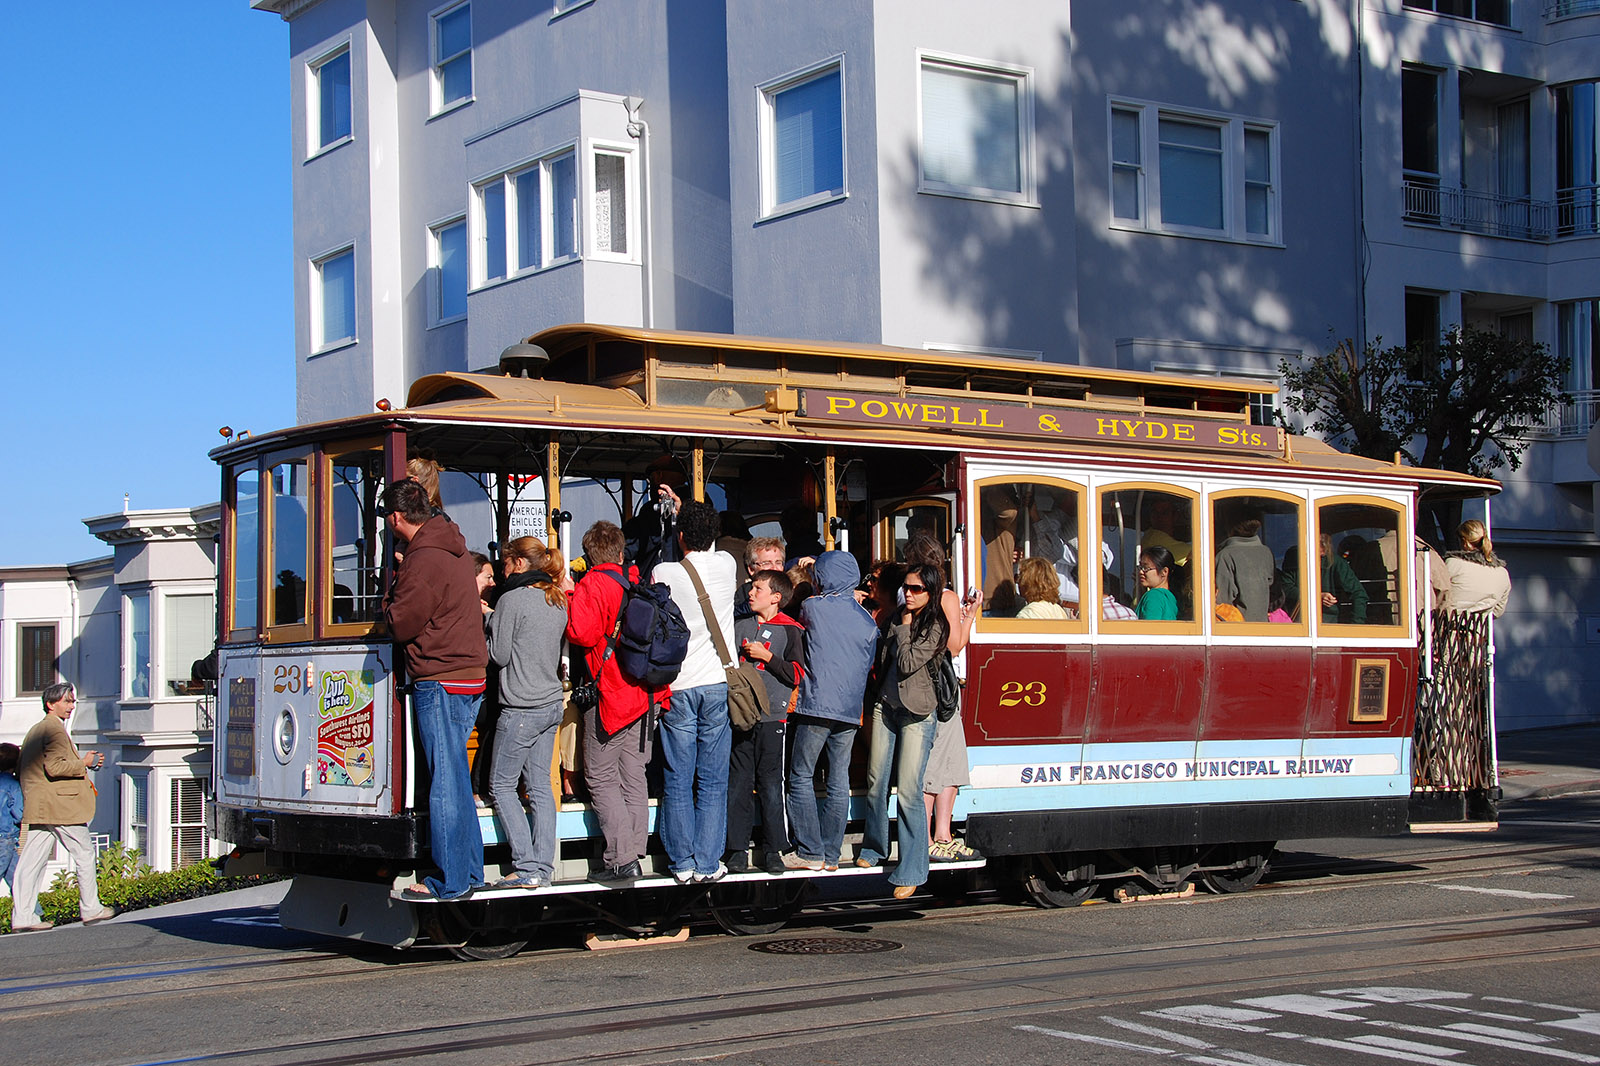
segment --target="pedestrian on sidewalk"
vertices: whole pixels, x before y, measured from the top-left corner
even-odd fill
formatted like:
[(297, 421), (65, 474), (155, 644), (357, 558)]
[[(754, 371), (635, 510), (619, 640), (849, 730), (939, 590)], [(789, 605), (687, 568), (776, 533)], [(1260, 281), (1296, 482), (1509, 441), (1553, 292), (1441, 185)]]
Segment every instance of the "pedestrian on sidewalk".
[(24, 794), (24, 820), (27, 830), (17, 865), (13, 911), (13, 931), (28, 932), (48, 930), (54, 924), (36, 917), (37, 900), (46, 866), (56, 841), (65, 846), (76, 867), (82, 920), (86, 926), (105, 921), (117, 912), (102, 905), (98, 894), (95, 870), (95, 854), (87, 828), (95, 813), (95, 791), (88, 779), (89, 772), (105, 764), (104, 752), (81, 755), (73, 744), (66, 726), (78, 702), (72, 685), (63, 682), (50, 685), (41, 693), (46, 717), (27, 732), (19, 753), (19, 780)]

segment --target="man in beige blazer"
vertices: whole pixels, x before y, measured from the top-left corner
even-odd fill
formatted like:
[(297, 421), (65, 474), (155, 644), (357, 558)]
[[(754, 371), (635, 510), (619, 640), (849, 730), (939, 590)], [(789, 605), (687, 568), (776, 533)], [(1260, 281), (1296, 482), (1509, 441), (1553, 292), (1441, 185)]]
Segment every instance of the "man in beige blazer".
[(37, 899), (46, 865), (57, 840), (64, 845), (76, 865), (80, 896), (80, 914), (86, 926), (114, 917), (115, 911), (100, 904), (95, 876), (95, 854), (86, 828), (95, 811), (95, 792), (88, 780), (88, 772), (104, 764), (104, 753), (95, 752), (86, 757), (79, 754), (65, 726), (77, 703), (72, 685), (60, 682), (46, 688), (42, 695), (46, 716), (26, 733), (19, 758), (18, 773), (24, 796), (25, 841), (18, 858), (13, 905), (13, 930), (20, 933), (51, 929), (53, 923), (36, 920)]

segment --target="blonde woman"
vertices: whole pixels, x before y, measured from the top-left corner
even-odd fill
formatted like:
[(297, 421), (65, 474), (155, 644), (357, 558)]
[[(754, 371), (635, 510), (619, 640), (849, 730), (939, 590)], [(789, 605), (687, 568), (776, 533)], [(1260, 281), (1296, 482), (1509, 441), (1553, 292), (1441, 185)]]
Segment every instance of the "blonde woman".
[(1021, 563), (1019, 588), (1026, 605), (1018, 612), (1017, 618), (1065, 620), (1071, 617), (1060, 601), (1060, 576), (1047, 558), (1029, 557)]
[(1450, 577), (1450, 593), (1447, 605), (1452, 609), (1465, 612), (1491, 612), (1496, 618), (1502, 615), (1508, 601), (1511, 584), (1506, 565), (1494, 552), (1484, 523), (1475, 519), (1464, 522), (1457, 528), (1462, 550), (1448, 553), (1445, 561)]
[[(565, 708), (559, 672), (562, 642), (567, 622), (567, 599), (559, 584), (563, 567), (560, 556), (534, 537), (518, 537), (503, 550), (506, 579), (489, 623), (489, 654), (501, 669), (499, 684), (501, 712), (496, 731), (490, 779), (493, 802), (512, 853), (513, 871), (494, 887), (537, 889), (551, 884), (556, 850), (556, 802), (549, 778), (556, 735)], [(519, 780), (527, 792), (532, 833), (518, 793)]]

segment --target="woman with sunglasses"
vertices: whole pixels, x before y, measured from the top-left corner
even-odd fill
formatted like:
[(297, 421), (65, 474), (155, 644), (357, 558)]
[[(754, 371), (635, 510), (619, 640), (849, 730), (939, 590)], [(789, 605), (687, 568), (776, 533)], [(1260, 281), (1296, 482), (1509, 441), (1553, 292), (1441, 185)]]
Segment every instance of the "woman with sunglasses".
[(1178, 617), (1178, 606), (1176, 597), (1169, 587), (1169, 582), (1174, 559), (1170, 551), (1161, 545), (1150, 545), (1142, 550), (1139, 561), (1138, 578), (1142, 591), (1137, 607), (1137, 615), (1140, 620), (1175, 621)]
[(907, 899), (927, 878), (929, 867), (927, 818), (923, 793), (924, 774), (935, 735), (937, 703), (927, 666), (945, 646), (950, 631), (939, 601), (944, 590), (943, 572), (935, 565), (909, 568), (901, 585), (906, 605), (886, 619), (881, 632), (877, 661), (878, 695), (872, 706), (872, 727), (868, 774), (868, 810), (862, 849), (856, 861), (860, 868), (878, 867), (888, 856), (888, 794), (892, 782), (898, 795), (899, 863), (889, 877), (896, 899)]

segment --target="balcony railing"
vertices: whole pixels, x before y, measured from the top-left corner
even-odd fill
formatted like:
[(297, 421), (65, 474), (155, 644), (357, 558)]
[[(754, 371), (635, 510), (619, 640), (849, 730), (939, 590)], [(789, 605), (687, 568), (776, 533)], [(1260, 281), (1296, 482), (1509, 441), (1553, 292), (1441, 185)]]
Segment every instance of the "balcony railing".
[[(1444, 188), (1430, 181), (1407, 178), (1404, 182), (1404, 221), (1434, 225), (1449, 229), (1500, 237), (1534, 241), (1549, 241), (1556, 230), (1557, 204), (1526, 198), (1508, 197), (1462, 189)], [(1588, 218), (1593, 223), (1592, 196)]]
[(1593, 235), (1597, 233), (1597, 207), (1600, 203), (1600, 185), (1585, 185), (1558, 190), (1555, 205), (1556, 237)]
[(1551, 0), (1544, 6), (1544, 17), (1549, 20), (1571, 16), (1592, 13), (1600, 13), (1600, 0)]
[(1536, 422), (1530, 428), (1530, 435), (1542, 439), (1566, 439), (1586, 437), (1600, 416), (1600, 390), (1576, 390), (1569, 393), (1570, 402), (1553, 406), (1547, 413), (1544, 419)]

